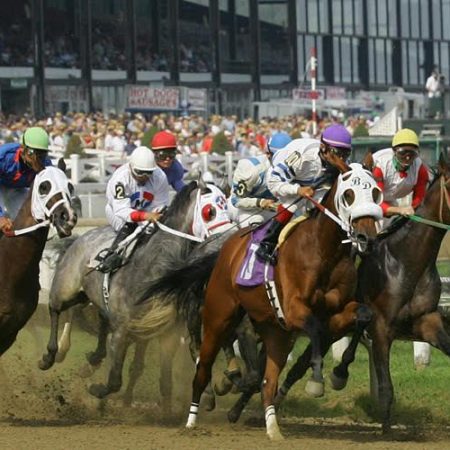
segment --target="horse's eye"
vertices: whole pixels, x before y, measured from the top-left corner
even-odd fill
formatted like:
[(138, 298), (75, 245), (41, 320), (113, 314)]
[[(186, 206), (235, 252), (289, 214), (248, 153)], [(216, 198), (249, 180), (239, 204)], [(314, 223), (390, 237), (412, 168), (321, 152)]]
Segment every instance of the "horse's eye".
[(348, 207), (352, 205), (355, 199), (355, 195), (353, 190), (351, 189), (347, 189), (344, 193), (343, 195), (344, 201)]
[(68, 189), (71, 196), (73, 196), (75, 190), (73, 184), (69, 182), (68, 185)]
[(43, 196), (48, 194), (51, 190), (51, 188), (52, 186), (50, 181), (46, 180), (47, 181), (43, 181), (39, 186), (38, 191), (39, 195)]
[(372, 195), (373, 201), (377, 204), (381, 203), (382, 199), (381, 192), (378, 188), (373, 188), (372, 191)]

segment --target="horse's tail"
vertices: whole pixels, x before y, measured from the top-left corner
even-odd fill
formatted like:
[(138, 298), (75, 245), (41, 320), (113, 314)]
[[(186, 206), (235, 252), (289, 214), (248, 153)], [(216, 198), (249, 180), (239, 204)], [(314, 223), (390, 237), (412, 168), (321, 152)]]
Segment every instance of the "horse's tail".
[(186, 262), (183, 266), (167, 271), (165, 275), (146, 287), (145, 291), (139, 296), (138, 304), (148, 306), (156, 300), (174, 305), (179, 316), (188, 324), (189, 329), (193, 323), (198, 322), (199, 311), (204, 299), (204, 288), (211, 274), (219, 254), (220, 250), (216, 250), (205, 255)]

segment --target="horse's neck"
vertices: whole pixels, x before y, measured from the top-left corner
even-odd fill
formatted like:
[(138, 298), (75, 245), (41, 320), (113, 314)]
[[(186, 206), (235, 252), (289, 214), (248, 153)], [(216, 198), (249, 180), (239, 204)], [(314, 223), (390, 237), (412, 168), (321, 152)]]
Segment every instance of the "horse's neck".
[[(338, 224), (324, 213), (320, 212), (317, 217), (317, 225), (316, 229), (319, 236), (321, 240), (327, 238), (336, 245), (338, 246), (341, 244), (343, 231)], [(336, 193), (337, 186), (337, 182), (335, 182), (328, 193), (324, 203), (323, 204), (324, 207), (331, 212), (336, 216), (338, 216), (335, 206), (334, 202), (334, 198)]]
[[(48, 233), (48, 227), (44, 227), (17, 237), (5, 238), (1, 239), (4, 246), (14, 246), (14, 254), (17, 254), (21, 256), (21, 266), (25, 268), (29, 267), (29, 265), (40, 261), (45, 245)], [(31, 213), (31, 197), (28, 197), (21, 208), (16, 218), (13, 223), (14, 230), (20, 230), (35, 225), (36, 223)]]

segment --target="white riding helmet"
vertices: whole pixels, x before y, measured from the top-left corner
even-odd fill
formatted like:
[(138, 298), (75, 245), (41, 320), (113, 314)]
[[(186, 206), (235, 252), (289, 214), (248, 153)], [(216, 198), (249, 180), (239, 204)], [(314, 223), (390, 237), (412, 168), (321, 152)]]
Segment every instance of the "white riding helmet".
[(144, 172), (150, 172), (154, 171), (157, 167), (155, 162), (155, 158), (153, 153), (148, 147), (140, 146), (135, 149), (131, 155), (130, 160), (130, 166), (133, 173), (138, 176), (143, 174), (139, 174), (139, 171)]

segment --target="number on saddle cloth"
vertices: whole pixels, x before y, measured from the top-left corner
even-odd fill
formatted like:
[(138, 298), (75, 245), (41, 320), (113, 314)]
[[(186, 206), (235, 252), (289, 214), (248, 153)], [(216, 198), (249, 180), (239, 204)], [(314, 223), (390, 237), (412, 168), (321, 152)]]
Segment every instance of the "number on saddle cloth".
[[(264, 238), (270, 225), (269, 221), (266, 225), (257, 228), (251, 233), (251, 237), (248, 242), (246, 253), (236, 279), (236, 281), (240, 286), (251, 287), (260, 285), (265, 282), (265, 277), (266, 263), (260, 260), (256, 256), (256, 250), (258, 249), (260, 241)], [(273, 265), (269, 265), (268, 268), (267, 278), (271, 280), (273, 279)]]

